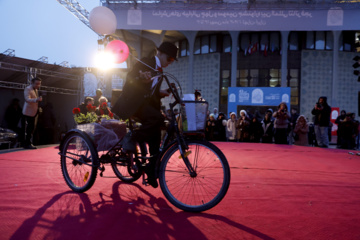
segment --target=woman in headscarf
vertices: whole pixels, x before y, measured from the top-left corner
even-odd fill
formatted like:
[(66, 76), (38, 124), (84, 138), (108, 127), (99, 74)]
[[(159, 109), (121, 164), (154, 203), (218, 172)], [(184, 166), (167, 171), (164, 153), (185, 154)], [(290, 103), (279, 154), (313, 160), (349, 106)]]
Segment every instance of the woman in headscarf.
[(237, 138), (239, 142), (246, 142), (250, 141), (250, 136), (249, 127), (251, 119), (248, 116), (246, 111), (245, 110), (241, 110), (239, 119), (237, 120), (236, 127), (238, 131), (237, 134)]

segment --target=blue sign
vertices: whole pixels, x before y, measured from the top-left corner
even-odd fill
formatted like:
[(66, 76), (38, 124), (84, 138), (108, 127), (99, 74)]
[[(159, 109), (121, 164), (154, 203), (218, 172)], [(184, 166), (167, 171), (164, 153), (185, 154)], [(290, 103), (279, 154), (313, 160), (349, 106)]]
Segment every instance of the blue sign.
[(278, 106), (282, 102), (286, 102), (288, 109), (290, 109), (290, 101), (291, 91), (290, 87), (228, 87), (228, 112), (237, 112), (237, 106)]

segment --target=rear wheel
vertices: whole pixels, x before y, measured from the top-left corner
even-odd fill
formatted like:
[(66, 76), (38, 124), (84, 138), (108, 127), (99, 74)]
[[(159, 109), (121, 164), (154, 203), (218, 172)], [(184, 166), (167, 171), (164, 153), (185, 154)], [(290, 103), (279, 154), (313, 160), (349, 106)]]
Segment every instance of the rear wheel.
[(166, 198), (175, 206), (185, 211), (198, 212), (207, 210), (217, 205), (224, 197), (228, 189), (230, 182), (230, 171), (228, 163), (223, 153), (214, 145), (206, 141), (194, 140), (187, 140), (188, 149), (185, 154), (194, 172), (190, 173), (184, 161), (181, 156), (178, 145), (173, 145), (166, 153), (162, 159), (159, 174), (159, 180), (161, 188)]
[(138, 145), (137, 143), (137, 150), (136, 154), (125, 154), (121, 152), (119, 157), (117, 161), (115, 161), (111, 164), (114, 172), (117, 177), (124, 182), (130, 183), (135, 181), (139, 179), (141, 177), (142, 173), (141, 165), (143, 161), (138, 157), (142, 156), (146, 156), (146, 145), (141, 144), (141, 148), (139, 143)]
[(99, 164), (97, 153), (94, 148), (90, 140), (85, 136), (79, 133), (75, 132), (66, 137), (63, 141), (61, 152), (60, 151), (61, 156), (60, 160), (61, 164), (62, 173), (67, 184), (73, 191), (78, 192), (84, 192), (91, 188), (95, 181)]

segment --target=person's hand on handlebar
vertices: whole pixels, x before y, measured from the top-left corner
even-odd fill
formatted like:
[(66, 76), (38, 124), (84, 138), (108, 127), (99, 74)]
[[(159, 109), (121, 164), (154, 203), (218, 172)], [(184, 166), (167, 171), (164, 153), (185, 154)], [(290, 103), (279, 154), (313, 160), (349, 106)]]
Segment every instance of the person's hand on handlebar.
[(139, 72), (140, 78), (144, 83), (148, 83), (152, 81), (151, 76), (152, 78), (151, 73), (150, 71), (146, 71), (144, 72), (140, 70)]

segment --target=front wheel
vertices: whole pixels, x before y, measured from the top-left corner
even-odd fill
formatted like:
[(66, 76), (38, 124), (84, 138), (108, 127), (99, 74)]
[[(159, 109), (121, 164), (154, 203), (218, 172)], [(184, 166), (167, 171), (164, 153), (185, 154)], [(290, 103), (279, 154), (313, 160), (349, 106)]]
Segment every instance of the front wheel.
[(159, 180), (162, 191), (167, 199), (175, 206), (185, 211), (194, 212), (198, 212), (205, 211), (217, 205), (223, 198), (226, 194), (230, 183), (230, 169), (226, 158), (222, 152), (214, 145), (206, 141), (196, 140), (187, 140), (186, 142), (189, 148), (185, 154), (193, 170), (191, 173), (181, 156), (178, 145), (173, 145), (166, 153), (162, 159), (159, 174)]

